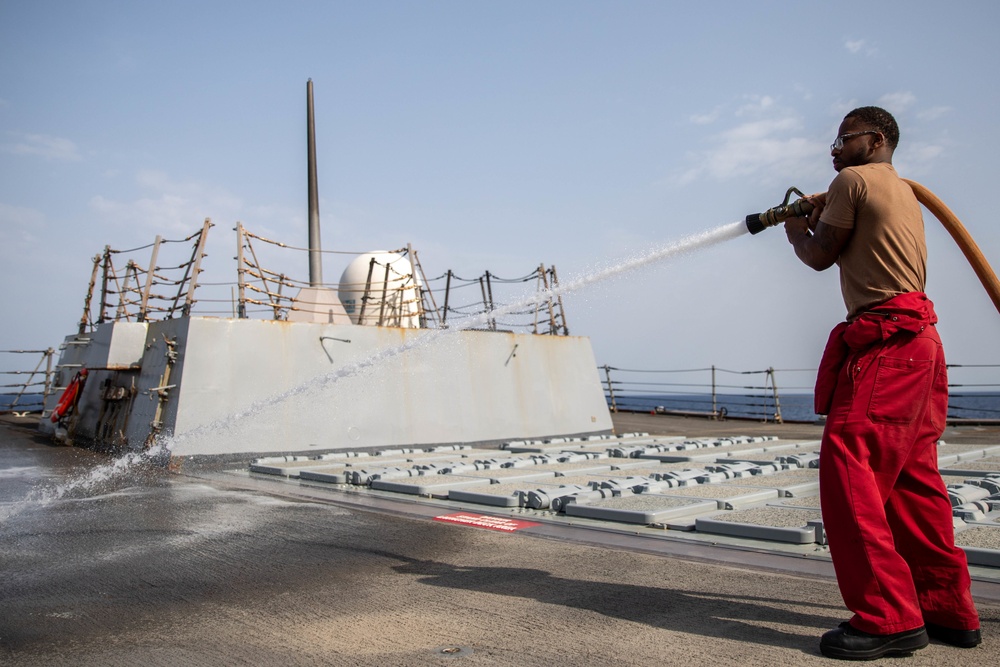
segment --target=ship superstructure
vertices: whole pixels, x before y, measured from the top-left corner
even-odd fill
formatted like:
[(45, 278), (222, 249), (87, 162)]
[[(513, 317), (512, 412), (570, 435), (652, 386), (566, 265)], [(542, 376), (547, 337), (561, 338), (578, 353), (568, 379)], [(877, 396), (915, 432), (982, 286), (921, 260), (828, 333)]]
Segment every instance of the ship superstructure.
[[(263, 263), (264, 249), (290, 249), (236, 223), (236, 280), (229, 283), (230, 299), (204, 299), (203, 263), (212, 223), (206, 219), (200, 231), (176, 243), (159, 237), (149, 246), (122, 253), (107, 247), (96, 256), (78, 329), (64, 340), (55, 378), (56, 390), (46, 403), (40, 430), (72, 443), (137, 450), (165, 441), (174, 456), (325, 451), (350, 448), (481, 442), (610, 432), (611, 422), (589, 340), (569, 334), (554, 267), (541, 266), (513, 282), (489, 274), (465, 281), (450, 271), (429, 281), (412, 246), (354, 254), (336, 285), (323, 283), (319, 242), (311, 83), (307, 86), (309, 105), (310, 237), (308, 249), (310, 279), (302, 282)], [(495, 292), (505, 283), (536, 283), (504, 308)], [(461, 286), (476, 288), (481, 297), (457, 306)]]

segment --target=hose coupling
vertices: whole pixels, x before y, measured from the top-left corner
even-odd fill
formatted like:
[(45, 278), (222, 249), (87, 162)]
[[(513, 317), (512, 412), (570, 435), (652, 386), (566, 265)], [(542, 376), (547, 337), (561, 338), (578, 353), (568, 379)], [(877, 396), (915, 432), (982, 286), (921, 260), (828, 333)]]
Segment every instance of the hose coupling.
[[(793, 217), (805, 217), (815, 208), (813, 204), (804, 198), (805, 194), (795, 187), (791, 187), (787, 191), (782, 204), (762, 212), (746, 216), (745, 223), (750, 234), (756, 234), (769, 227), (775, 226), (787, 219)], [(792, 193), (797, 194), (800, 198), (789, 204)]]

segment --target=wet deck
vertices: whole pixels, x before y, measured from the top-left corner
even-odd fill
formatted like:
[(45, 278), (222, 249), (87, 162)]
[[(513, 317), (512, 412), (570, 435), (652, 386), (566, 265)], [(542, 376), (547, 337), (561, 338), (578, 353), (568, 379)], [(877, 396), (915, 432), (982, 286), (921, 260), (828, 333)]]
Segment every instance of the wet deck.
[[(0, 663), (15, 665), (205, 665), (573, 665), (590, 664), (793, 665), (830, 664), (818, 654), (818, 635), (846, 618), (821, 542), (797, 543), (669, 528), (674, 517), (644, 525), (528, 507), (509, 507), (249, 471), (248, 464), (183, 468), (178, 474), (141, 466), (104, 478), (108, 459), (88, 451), (53, 447), (26, 427), (7, 421), (0, 426), (0, 558), (6, 575), (0, 583)], [(775, 435), (782, 444), (815, 440), (820, 430), (812, 425), (766, 425), (619, 414), (615, 419), (622, 431), (655, 433), (663, 444), (728, 437)], [(792, 477), (811, 468), (796, 468), (666, 489), (693, 493), (694, 497), (657, 492), (685, 503), (715, 502), (715, 508), (693, 519), (770, 507), (789, 499), (804, 503), (808, 493), (749, 500), (754, 492), (810, 483)], [(913, 665), (981, 665), (1000, 652), (1000, 588), (992, 567), (974, 566), (975, 592), (983, 619), (984, 645), (965, 651), (934, 643), (907, 662)], [(975, 429), (945, 433), (945, 441), (984, 451), (975, 461), (985, 461), (998, 435)], [(588, 477), (587, 464), (638, 463), (670, 473), (672, 462), (612, 456), (555, 464), (575, 467), (572, 477)], [(439, 518), (465, 514), (498, 519), (490, 531)], [(788, 485), (753, 486), (729, 493), (743, 482), (787, 475)], [(487, 451), (507, 461), (537, 453), (510, 449)], [(673, 462), (695, 469), (711, 462), (691, 460)], [(715, 453), (754, 443), (714, 445)], [(779, 512), (816, 511), (809, 507), (782, 506)], [(669, 454), (698, 456), (702, 447)], [(485, 473), (533, 468), (510, 466)], [(526, 525), (508, 533), (509, 521)]]

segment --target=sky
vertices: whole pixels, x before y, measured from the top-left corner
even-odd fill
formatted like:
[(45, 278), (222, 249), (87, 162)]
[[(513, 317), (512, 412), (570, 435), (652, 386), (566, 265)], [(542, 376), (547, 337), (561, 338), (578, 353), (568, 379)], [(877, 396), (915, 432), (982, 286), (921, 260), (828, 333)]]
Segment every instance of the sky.
[[(189, 236), (212, 219), (204, 281), (234, 281), (235, 222), (264, 236), (302, 247), (307, 243), (305, 81), (314, 81), (323, 249), (359, 252), (413, 245), (428, 275), (526, 275), (540, 264), (555, 265), (564, 284), (642, 257), (664, 246), (777, 205), (791, 185), (809, 193), (825, 191), (834, 174), (828, 150), (840, 121), (855, 106), (881, 105), (898, 117), (902, 136), (894, 161), (899, 174), (928, 186), (960, 218), (996, 271), (1000, 263), (1000, 230), (989, 193), (998, 187), (1000, 80), (1000, 4), (993, 2), (641, 1), (224, 1), (0, 0), (0, 274), (1, 350), (56, 347), (80, 319), (93, 257), (107, 245), (120, 249)], [(714, 365), (735, 370), (815, 368), (828, 332), (845, 314), (836, 268), (817, 273), (798, 262), (779, 227), (642, 267), (563, 295), (570, 334), (590, 337), (598, 364), (637, 369), (684, 369)], [(928, 292), (936, 306), (950, 363), (1000, 364), (1000, 316), (953, 239), (927, 212)], [(323, 278), (335, 282), (348, 260), (327, 254)]]

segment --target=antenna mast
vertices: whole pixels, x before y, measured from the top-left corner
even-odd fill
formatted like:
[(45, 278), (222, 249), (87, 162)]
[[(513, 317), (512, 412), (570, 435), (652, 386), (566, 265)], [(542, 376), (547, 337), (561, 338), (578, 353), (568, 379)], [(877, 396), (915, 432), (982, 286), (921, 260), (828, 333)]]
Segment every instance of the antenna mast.
[(313, 104), (313, 85), (310, 78), (307, 82), (307, 133), (308, 155), (308, 216), (309, 282), (311, 287), (319, 287), (323, 284), (318, 193), (316, 156), (314, 115)]

